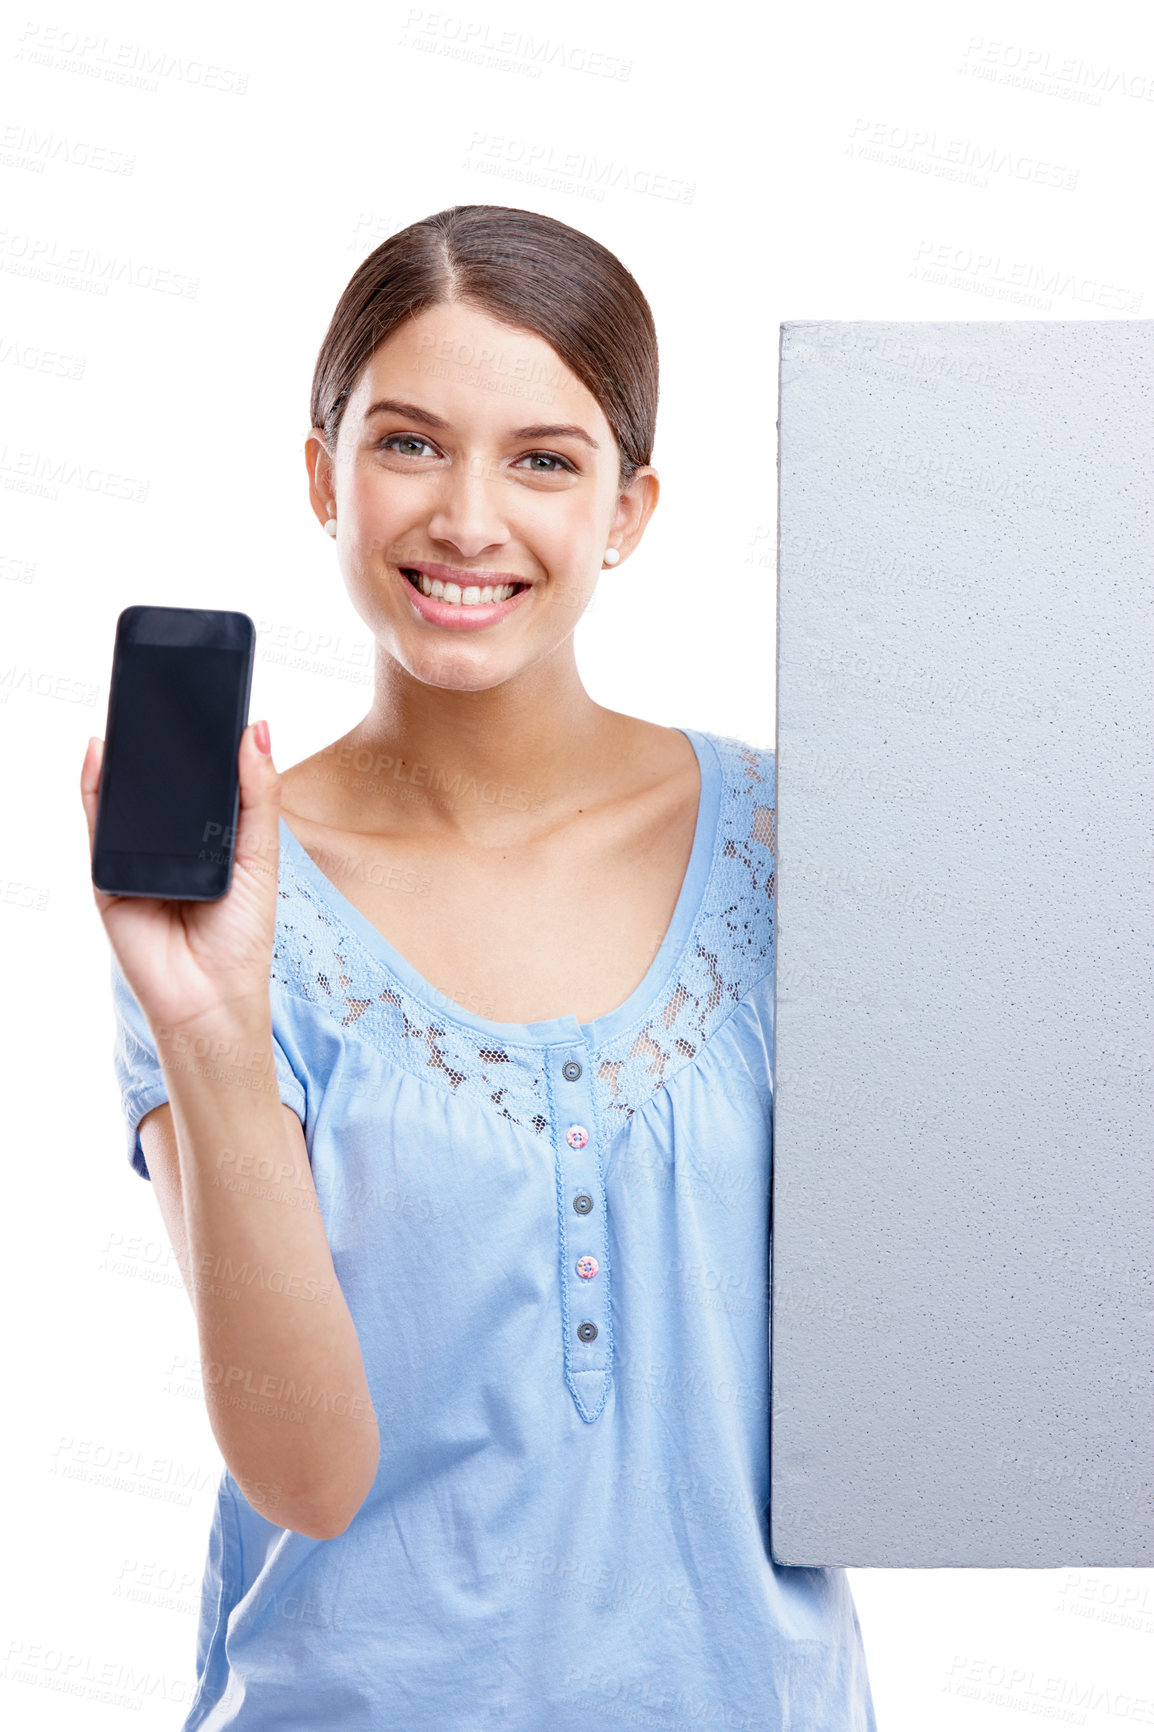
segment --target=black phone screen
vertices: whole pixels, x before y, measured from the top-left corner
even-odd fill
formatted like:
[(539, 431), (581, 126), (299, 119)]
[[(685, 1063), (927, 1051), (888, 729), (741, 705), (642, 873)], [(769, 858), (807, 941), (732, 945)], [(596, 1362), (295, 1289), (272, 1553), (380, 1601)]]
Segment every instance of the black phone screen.
[(231, 881), (239, 806), (238, 748), (246, 722), (256, 630), (248, 615), (228, 610), (134, 606), (124, 609), (118, 619), (93, 850), (93, 884), (109, 894), (209, 901), (226, 895)]
[(230, 756), (236, 723), (237, 697), (247, 658), (241, 650), (132, 643), (121, 648), (121, 671), (114, 719), (115, 749), (111, 759), (101, 842), (108, 849), (127, 853), (199, 856), (204, 849), (220, 848), (233, 819), (235, 770)]

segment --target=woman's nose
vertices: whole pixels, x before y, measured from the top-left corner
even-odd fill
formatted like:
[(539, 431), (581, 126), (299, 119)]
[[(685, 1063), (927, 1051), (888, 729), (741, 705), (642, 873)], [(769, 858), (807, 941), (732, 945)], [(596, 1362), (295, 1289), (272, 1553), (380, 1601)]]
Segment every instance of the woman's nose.
[(474, 557), (486, 548), (500, 544), (509, 538), (503, 505), (506, 486), (496, 465), (479, 456), (459, 460), (444, 471), (438, 481), (437, 492), (428, 526), (432, 538), (452, 543), (465, 557)]

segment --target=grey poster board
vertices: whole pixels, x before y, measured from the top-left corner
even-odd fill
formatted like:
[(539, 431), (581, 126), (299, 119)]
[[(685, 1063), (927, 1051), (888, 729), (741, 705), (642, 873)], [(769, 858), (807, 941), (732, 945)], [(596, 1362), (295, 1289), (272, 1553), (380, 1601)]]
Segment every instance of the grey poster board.
[(827, 1566), (1121, 1566), (1154, 1564), (1154, 320), (981, 322), (788, 322), (781, 330), (777, 718), (777, 925), (771, 1361), (771, 1550), (778, 1563)]

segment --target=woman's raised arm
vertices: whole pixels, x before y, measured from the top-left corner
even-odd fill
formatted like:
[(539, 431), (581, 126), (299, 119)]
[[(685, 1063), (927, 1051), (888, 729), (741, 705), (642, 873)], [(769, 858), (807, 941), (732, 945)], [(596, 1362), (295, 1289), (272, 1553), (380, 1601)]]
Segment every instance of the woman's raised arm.
[[(141, 1120), (141, 1145), (197, 1319), (207, 1409), (224, 1460), (251, 1504), (267, 1520), (318, 1539), (342, 1533), (369, 1493), (379, 1461), (379, 1436), (353, 1320), (337, 1281), (299, 1117), (280, 1100), (274, 1059), (269, 980), (276, 912), (280, 776), (247, 727), (239, 750), (240, 806), (232, 881), (227, 895), (214, 902), (182, 902), (93, 894), (114, 951), (152, 1032), (170, 1098)], [(85, 756), (80, 785), (92, 846), (103, 743), (93, 740)]]

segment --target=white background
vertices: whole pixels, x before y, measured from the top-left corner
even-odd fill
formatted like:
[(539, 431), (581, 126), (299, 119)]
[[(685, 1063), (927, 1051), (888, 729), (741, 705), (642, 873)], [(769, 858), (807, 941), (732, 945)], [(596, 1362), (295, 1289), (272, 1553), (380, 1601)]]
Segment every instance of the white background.
[[(112, 1065), (106, 938), (92, 905), (78, 775), (87, 736), (103, 733), (115, 617), (132, 602), (243, 609), (260, 631), (250, 716), (267, 718), (281, 768), (339, 736), (365, 711), (368, 641), (307, 501), (303, 453), (312, 365), (337, 297), (359, 260), (393, 229), (457, 202), (525, 205), (585, 229), (620, 255), (652, 302), (661, 343), (662, 393), (656, 456), (664, 493), (641, 550), (602, 585), (578, 632), (579, 666), (597, 700), (635, 715), (773, 741), (776, 361), (781, 320), (1154, 317), (1149, 211), (1154, 125), (1154, 19), (1145, 5), (995, 4), (699, 8), (591, 3), (565, 10), (495, 0), (495, 10), (340, 4), (288, 13), (208, 0), (195, 8), (63, 4), (12, 14), (0, 33), (0, 395), (3, 801), (0, 890), (7, 1027), (5, 1553), (0, 1702), (18, 1727), (121, 1727), (126, 1710), (101, 1700), (103, 1682), (121, 1689), (139, 1729), (178, 1727), (193, 1683), (195, 1607), (219, 1460), (199, 1395), (195, 1327), (150, 1189), (129, 1171)], [(1097, 1729), (1154, 1723), (1154, 1571), (851, 1571), (882, 1732), (975, 1732), (1038, 1720)]]

